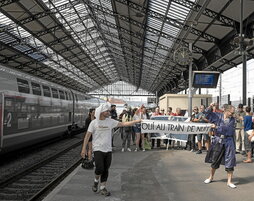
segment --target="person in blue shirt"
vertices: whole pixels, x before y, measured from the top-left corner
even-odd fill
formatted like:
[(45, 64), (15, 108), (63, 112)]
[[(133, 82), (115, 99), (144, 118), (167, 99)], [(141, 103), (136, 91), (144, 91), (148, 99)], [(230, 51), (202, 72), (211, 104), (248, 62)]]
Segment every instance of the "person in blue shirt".
[(247, 132), (248, 130), (252, 130), (252, 115), (250, 113), (251, 109), (250, 107), (246, 107), (245, 112), (246, 110), (246, 117), (245, 115), (243, 120), (244, 122), (244, 138), (245, 150), (247, 154), (247, 159), (242, 161), (245, 163), (251, 163), (252, 161), (251, 152), (251, 148), (252, 150), (250, 139), (249, 141)]
[[(198, 146), (198, 152), (197, 150), (196, 154), (201, 154), (202, 152), (202, 135), (205, 142), (206, 151), (207, 150), (209, 150), (210, 144), (210, 139), (208, 134), (204, 133), (205, 134), (197, 134)], [(206, 119), (205, 114), (205, 107), (206, 106), (202, 105), (200, 107), (200, 112), (196, 115), (194, 120), (193, 121), (195, 122), (202, 123), (206, 123), (210, 122)]]
[(211, 146), (206, 156), (205, 161), (207, 163), (211, 163), (210, 176), (203, 182), (207, 184), (212, 182), (214, 178), (215, 171), (219, 168), (221, 164), (225, 165), (225, 169), (227, 172), (227, 185), (231, 188), (236, 188), (236, 185), (232, 183), (233, 172), (236, 165), (235, 148), (234, 135), (235, 137), (235, 118), (233, 117), (235, 110), (234, 106), (228, 105), (226, 106), (223, 113), (217, 112), (212, 112), (212, 108), (215, 104), (213, 102), (206, 111), (206, 118), (212, 123), (211, 127), (215, 129), (214, 135)]

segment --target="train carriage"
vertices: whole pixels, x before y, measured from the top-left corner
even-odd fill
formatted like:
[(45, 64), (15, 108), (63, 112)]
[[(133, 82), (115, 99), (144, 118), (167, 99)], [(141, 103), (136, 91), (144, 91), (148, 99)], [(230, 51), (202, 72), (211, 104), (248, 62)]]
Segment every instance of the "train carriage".
[(74, 130), (80, 130), (84, 127), (85, 119), (89, 109), (92, 108), (98, 107), (100, 101), (96, 98), (90, 96), (38, 78), (1, 66), (0, 67), (0, 139), (0, 154), (49, 139), (62, 135), (67, 132), (70, 133)]

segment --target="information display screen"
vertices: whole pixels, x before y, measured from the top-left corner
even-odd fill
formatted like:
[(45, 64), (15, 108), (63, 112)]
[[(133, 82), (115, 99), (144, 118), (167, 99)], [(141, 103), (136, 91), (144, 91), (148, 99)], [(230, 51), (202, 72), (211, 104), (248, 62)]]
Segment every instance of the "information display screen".
[(196, 88), (216, 88), (217, 86), (219, 75), (221, 73), (214, 71), (194, 71), (193, 74), (193, 87)]

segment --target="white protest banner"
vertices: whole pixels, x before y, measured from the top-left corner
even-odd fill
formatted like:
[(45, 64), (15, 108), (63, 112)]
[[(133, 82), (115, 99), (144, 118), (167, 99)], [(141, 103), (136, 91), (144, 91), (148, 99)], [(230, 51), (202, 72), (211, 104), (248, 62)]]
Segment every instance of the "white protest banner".
[(172, 121), (150, 120), (143, 120), (141, 123), (141, 133), (161, 133), (180, 134), (201, 134), (208, 133), (210, 129), (211, 124), (207, 123), (203, 123), (183, 122)]

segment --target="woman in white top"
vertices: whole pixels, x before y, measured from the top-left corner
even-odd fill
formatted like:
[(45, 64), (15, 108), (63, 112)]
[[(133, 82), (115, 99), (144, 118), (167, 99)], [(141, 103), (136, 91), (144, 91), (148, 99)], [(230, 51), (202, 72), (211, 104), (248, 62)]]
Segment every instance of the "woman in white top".
[[(140, 135), (142, 139), (142, 147), (143, 151), (145, 151), (144, 146), (144, 134), (141, 134), (141, 125), (140, 123), (136, 123), (133, 128), (134, 128), (134, 130), (136, 137), (136, 147), (135, 151), (138, 151), (140, 140)], [(136, 120), (141, 120), (141, 116), (140, 111), (138, 108), (134, 108), (133, 112), (134, 112), (133, 118), (134, 122)]]
[[(147, 112), (146, 108), (144, 106), (141, 110), (141, 120), (145, 120), (150, 119), (150, 117), (148, 113)], [(143, 146), (143, 151), (145, 151), (145, 147), (144, 149), (145, 145), (145, 138), (147, 138), (147, 141), (150, 137), (149, 138), (147, 133), (147, 136), (145, 133), (141, 133), (142, 144)]]

